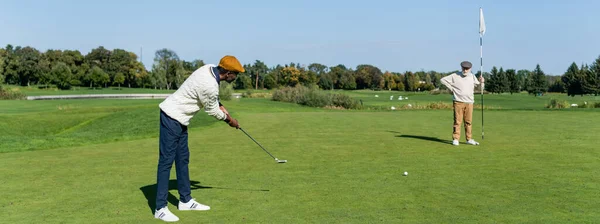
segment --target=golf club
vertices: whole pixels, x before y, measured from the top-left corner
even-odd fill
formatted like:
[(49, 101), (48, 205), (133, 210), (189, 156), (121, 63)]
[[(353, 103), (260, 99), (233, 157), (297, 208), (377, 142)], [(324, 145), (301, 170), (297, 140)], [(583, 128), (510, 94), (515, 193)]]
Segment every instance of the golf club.
[(275, 157), (270, 153), (260, 144), (252, 137), (245, 131), (241, 128), (238, 128), (251, 139), (259, 146), (269, 155), (278, 163), (285, 163), (288, 161), (286, 160), (280, 160)]

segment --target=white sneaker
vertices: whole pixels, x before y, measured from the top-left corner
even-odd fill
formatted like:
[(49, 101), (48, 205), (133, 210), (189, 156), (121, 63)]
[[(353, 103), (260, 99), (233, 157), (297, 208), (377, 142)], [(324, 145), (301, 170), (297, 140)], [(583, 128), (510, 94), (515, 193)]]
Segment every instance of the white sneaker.
[(459, 141), (455, 139), (452, 141), (452, 145), (457, 146), (459, 145)]
[(195, 199), (191, 199), (189, 202), (185, 203), (179, 202), (178, 209), (182, 211), (187, 211), (192, 210), (203, 211), (210, 210), (210, 208), (209, 206), (198, 203)]
[(474, 145), (479, 145), (479, 143), (472, 139), (471, 139), (467, 141), (467, 144)]
[(172, 213), (168, 208), (169, 207), (164, 207), (159, 210), (156, 210), (155, 213), (155, 217), (156, 219), (160, 219), (166, 222), (174, 222), (179, 221), (179, 218)]

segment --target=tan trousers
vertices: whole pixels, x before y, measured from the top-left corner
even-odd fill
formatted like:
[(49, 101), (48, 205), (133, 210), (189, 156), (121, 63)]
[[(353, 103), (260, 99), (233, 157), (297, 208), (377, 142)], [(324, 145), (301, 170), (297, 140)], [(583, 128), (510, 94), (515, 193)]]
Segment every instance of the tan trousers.
[(472, 120), (473, 104), (466, 103), (454, 101), (453, 105), (454, 109), (454, 116), (453, 135), (453, 139), (459, 140), (461, 135), (461, 125), (464, 118), (464, 126), (466, 134), (466, 141), (472, 139)]

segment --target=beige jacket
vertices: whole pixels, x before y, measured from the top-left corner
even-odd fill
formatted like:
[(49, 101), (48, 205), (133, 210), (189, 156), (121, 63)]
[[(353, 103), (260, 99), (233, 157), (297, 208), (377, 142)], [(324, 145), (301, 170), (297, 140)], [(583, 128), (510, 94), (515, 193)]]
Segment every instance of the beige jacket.
[(477, 78), (471, 73), (463, 74), (463, 72), (459, 72), (443, 77), (440, 82), (445, 85), (447, 88), (453, 92), (453, 100), (455, 101), (467, 103), (474, 103), (474, 90), (477, 86), (477, 88), (484, 88), (484, 84), (481, 84)]
[(219, 87), (212, 69), (215, 65), (209, 64), (199, 68), (190, 75), (178, 89), (178, 90), (163, 101), (159, 106), (168, 116), (178, 121), (183, 125), (188, 126), (194, 115), (203, 107), (205, 112), (214, 117), (220, 120), (225, 120), (226, 116), (224, 112), (219, 109)]

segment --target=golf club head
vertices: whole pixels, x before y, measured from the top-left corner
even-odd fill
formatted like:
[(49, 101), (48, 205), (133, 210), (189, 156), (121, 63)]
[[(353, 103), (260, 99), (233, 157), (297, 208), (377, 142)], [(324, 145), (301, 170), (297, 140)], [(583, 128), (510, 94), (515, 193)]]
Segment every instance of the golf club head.
[(276, 158), (277, 159), (275, 159), (277, 163), (287, 163), (287, 160), (280, 160)]

